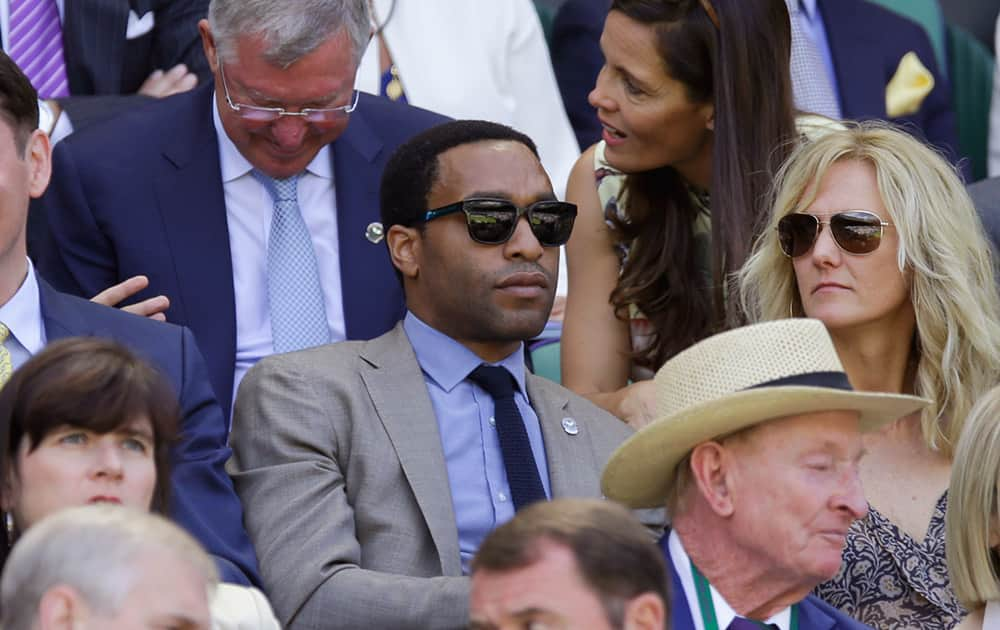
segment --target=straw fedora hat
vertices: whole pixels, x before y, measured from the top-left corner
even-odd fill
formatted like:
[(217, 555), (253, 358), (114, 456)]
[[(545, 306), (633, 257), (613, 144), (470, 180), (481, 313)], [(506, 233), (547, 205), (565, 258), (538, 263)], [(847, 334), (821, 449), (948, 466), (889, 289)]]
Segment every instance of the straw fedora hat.
[(868, 431), (927, 406), (928, 400), (913, 396), (853, 391), (824, 324), (818, 320), (797, 318), (779, 320), (735, 329), (707, 338), (673, 357), (655, 375), (656, 404), (655, 420), (625, 441), (611, 456), (602, 476), (602, 491), (608, 497), (635, 508), (662, 507), (672, 483), (677, 464), (698, 444), (776, 418), (813, 412), (847, 410), (860, 412), (861, 431)]

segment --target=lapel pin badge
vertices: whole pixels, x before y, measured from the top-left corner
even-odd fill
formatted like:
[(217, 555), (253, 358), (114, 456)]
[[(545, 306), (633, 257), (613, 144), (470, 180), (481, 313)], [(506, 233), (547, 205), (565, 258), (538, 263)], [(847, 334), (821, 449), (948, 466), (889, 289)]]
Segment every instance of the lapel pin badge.
[(365, 234), (366, 239), (372, 243), (376, 244), (382, 241), (384, 237), (384, 230), (383, 225), (379, 222), (372, 222), (366, 227)]
[(579, 427), (575, 419), (570, 417), (566, 417), (562, 419), (561, 423), (564, 430), (568, 435), (574, 436), (579, 433)]

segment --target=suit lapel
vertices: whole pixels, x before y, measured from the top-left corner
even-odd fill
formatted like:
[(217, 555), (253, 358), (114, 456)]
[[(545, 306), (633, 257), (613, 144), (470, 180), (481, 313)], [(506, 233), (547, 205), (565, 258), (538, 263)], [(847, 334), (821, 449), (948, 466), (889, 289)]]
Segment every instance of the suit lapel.
[(695, 626), (690, 605), (687, 600), (681, 579), (674, 566), (669, 550), (669, 530), (661, 538), (658, 543), (664, 557), (667, 571), (670, 577), (671, 617), (671, 629), (676, 630), (694, 630)]
[(192, 328), (206, 357), (220, 357), (224, 363), (210, 366), (217, 379), (229, 379), (214, 384), (224, 393), (232, 390), (233, 360), (236, 350), (236, 319), (232, 264), (217, 138), (210, 108), (215, 87), (210, 83), (197, 89), (183, 107), (178, 107), (170, 128), (163, 130), (167, 141), (155, 177), (155, 194), (165, 235), (170, 248), (176, 277), (171, 300), (172, 320)]
[(811, 601), (812, 597), (808, 597), (799, 603), (799, 630), (830, 630), (838, 626), (837, 621), (816, 605)]
[(856, 2), (852, 0), (819, 0), (818, 5), (822, 15), (835, 71), (843, 118), (853, 118), (865, 113), (865, 118), (886, 117), (884, 93), (888, 77), (883, 76), (882, 65), (871, 60), (871, 50), (880, 49), (871, 42), (864, 25), (857, 24)]
[(373, 369), (362, 371), (361, 376), (385, 430), (394, 447), (401, 466), (426, 522), (440, 558), (443, 576), (462, 576), (456, 523), (449, 489), (450, 485), (437, 422), (419, 365), (401, 325), (397, 325), (392, 331), (366, 345), (361, 356)]
[(379, 221), (378, 190), (381, 171), (378, 161), (383, 150), (383, 143), (364, 117), (365, 100), (375, 98), (362, 94), (360, 103), (343, 134), (332, 144), (333, 164), (337, 204), (337, 216), (342, 295), (347, 339), (370, 339), (380, 334), (402, 318), (404, 311), (401, 289), (388, 256), (385, 242), (371, 243), (365, 236), (370, 223)]
[(526, 377), (526, 386), (530, 403), (539, 419), (544, 443), (553, 498), (594, 496), (594, 470), (601, 470), (601, 463), (594, 461), (591, 439), (583, 423), (578, 423), (579, 431), (576, 435), (570, 435), (563, 427), (563, 419), (570, 417), (567, 409), (569, 398), (565, 391), (546, 388), (543, 392), (541, 378), (528, 373)]
[(71, 94), (118, 94), (121, 87), (121, 69), (124, 59), (125, 34), (128, 21), (129, 4), (118, 0), (66, 0), (64, 7), (63, 32), (64, 49), (70, 53), (65, 56)]

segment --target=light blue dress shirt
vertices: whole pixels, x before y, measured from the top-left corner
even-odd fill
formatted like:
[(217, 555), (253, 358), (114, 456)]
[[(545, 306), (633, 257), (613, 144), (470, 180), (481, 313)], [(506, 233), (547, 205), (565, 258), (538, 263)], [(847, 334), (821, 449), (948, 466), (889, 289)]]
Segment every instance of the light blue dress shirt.
[[(484, 537), (515, 514), (493, 417), (494, 405), (492, 397), (484, 390), (466, 379), (469, 373), (484, 362), (478, 356), (455, 340), (427, 325), (408, 311), (403, 325), (422, 371), (438, 423), (447, 470), (458, 535), (463, 572), (468, 575), (470, 563)], [(551, 497), (547, 460), (539, 420), (526, 398), (524, 350), (522, 344), (517, 351), (495, 364), (509, 369), (517, 384), (515, 401), (524, 423), (546, 495)]]
[(842, 103), (840, 96), (832, 55), (822, 15), (818, 5), (818, 0), (793, 0), (799, 3), (801, 9), (799, 13), (799, 23), (801, 27), (810, 38), (822, 58), (828, 74), (834, 95), (838, 103)]
[(27, 274), (21, 285), (11, 299), (0, 307), (0, 322), (7, 326), (11, 334), (3, 344), (10, 354), (13, 368), (17, 369), (33, 355), (39, 352), (47, 344), (40, 302), (39, 286), (31, 261), (27, 259)]

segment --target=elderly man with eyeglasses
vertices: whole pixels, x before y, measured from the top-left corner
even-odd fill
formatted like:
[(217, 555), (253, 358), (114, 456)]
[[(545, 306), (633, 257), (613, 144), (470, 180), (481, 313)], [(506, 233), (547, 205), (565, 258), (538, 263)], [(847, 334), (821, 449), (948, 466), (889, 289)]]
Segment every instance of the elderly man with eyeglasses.
[[(484, 121), (455, 121), (430, 129), (401, 146), (387, 164), (381, 188), (382, 221), (389, 253), (403, 285), (408, 311), (401, 325), (371, 341), (334, 344), (264, 359), (246, 376), (236, 403), (231, 474), (247, 513), (246, 525), (259, 553), (264, 582), (280, 618), (292, 629), (461, 628), (467, 625), (471, 559), (487, 534), (528, 504), (556, 497), (600, 497), (599, 472), (610, 453), (631, 432), (620, 421), (556, 384), (526, 372), (523, 342), (541, 332), (554, 299), (560, 246), (569, 238), (576, 215), (576, 206), (556, 200), (532, 140), (508, 127)], [(662, 512), (643, 514), (652, 528), (662, 530)]]
[(199, 30), (215, 83), (163, 101), (60, 144), (55, 150), (53, 185), (31, 212), (45, 215), (33, 255), (43, 276), (59, 289), (88, 297), (119, 283), (118, 290), (101, 298), (109, 304), (124, 294), (138, 311), (191, 327), (207, 361), (213, 388), (227, 415), (242, 376), (260, 357), (340, 340), (371, 338), (388, 330), (403, 314), (402, 294), (379, 236), (377, 186), (386, 158), (404, 139), (444, 119), (438, 115), (357, 93), (354, 86), (356, 68), (370, 36), (369, 3), (356, 0), (312, 0), (290, 3), (267, 0), (213, 0)]

